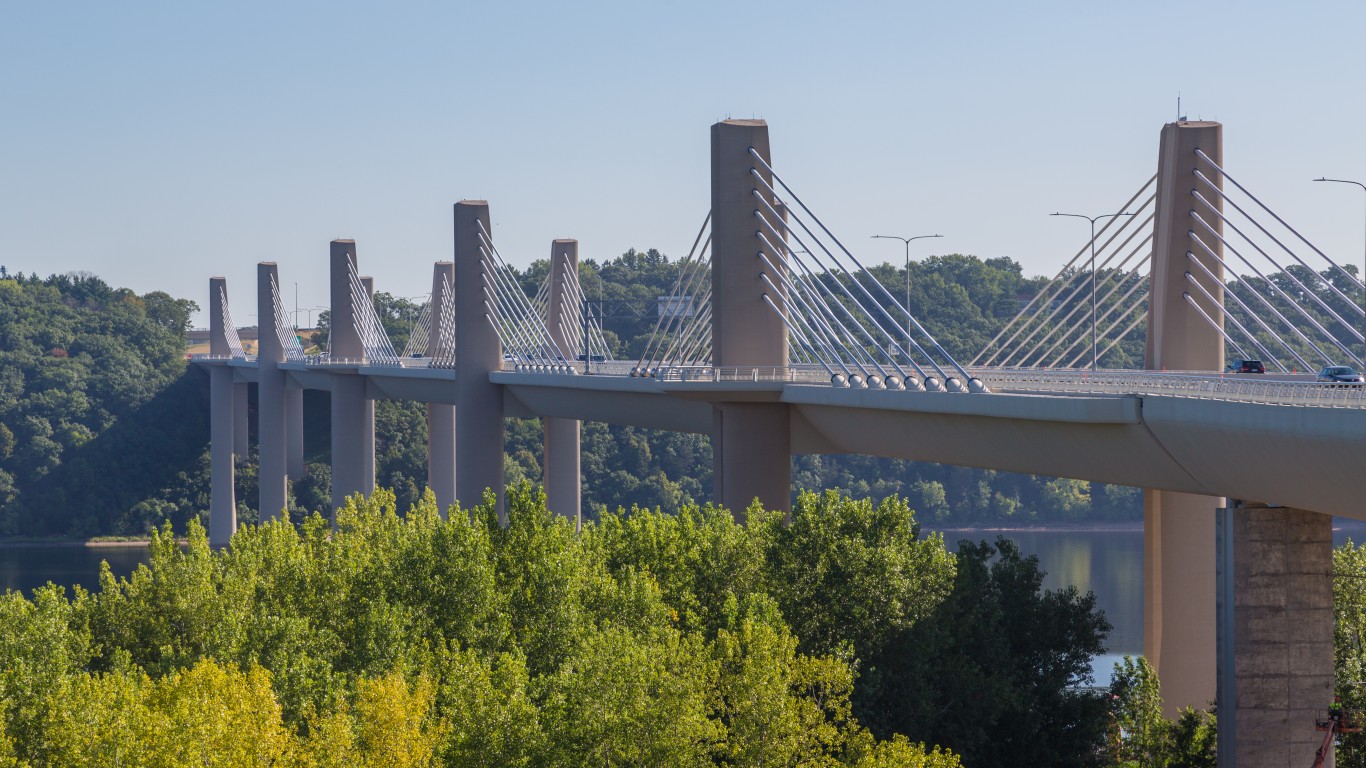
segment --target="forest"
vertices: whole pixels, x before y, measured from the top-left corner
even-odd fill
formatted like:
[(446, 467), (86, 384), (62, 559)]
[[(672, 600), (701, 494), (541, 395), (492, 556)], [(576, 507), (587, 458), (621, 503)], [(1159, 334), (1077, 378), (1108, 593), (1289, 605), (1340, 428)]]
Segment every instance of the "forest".
[[(207, 377), (184, 359), (184, 334), (199, 305), (158, 292), (140, 296), (88, 274), (48, 276), (10, 274), (0, 266), (0, 536), (144, 536), (167, 519), (179, 527), (208, 508)], [(793, 458), (794, 489), (833, 489), (858, 498), (898, 495), (907, 498), (927, 523), (942, 527), (1139, 519), (1142, 494), (1136, 489), (1071, 480), (858, 456), (804, 455)], [(708, 437), (591, 423), (583, 425), (584, 512), (591, 520), (615, 508), (636, 505), (675, 513), (689, 503), (706, 504), (711, 494), (711, 451)], [(1025, 277), (1014, 261), (946, 254), (911, 264), (911, 309), (953, 355), (969, 360), (1044, 281)], [(580, 262), (580, 281), (619, 360), (638, 355), (655, 327), (659, 296), (670, 294), (680, 263), (654, 250), (631, 251), (609, 260)], [(378, 484), (394, 489), (402, 507), (417, 502), (425, 482), (425, 409), (418, 402), (378, 401), (376, 411)], [(307, 392), (305, 400), (307, 471), (291, 488), (294, 514), (325, 510), (330, 501), (330, 429), (326, 393)], [(541, 427), (538, 421), (507, 420), (506, 473), (509, 482), (540, 480)], [(421, 310), (418, 303), (377, 292), (376, 308), (395, 347), (402, 349)], [(236, 467), (240, 520), (256, 520), (256, 471), (254, 454)], [(904, 289), (906, 270), (883, 264), (871, 270), (895, 294)], [(542, 259), (516, 276), (533, 295), (549, 269)], [(1123, 360), (1141, 356), (1141, 337), (1124, 341)], [(327, 315), (324, 311), (315, 343), (326, 343)]]
[[(149, 563), (124, 579), (105, 571), (96, 592), (48, 587), (0, 596), (0, 766), (628, 766), (849, 766), (856, 768), (1047, 765), (1125, 765), (1129, 753), (1169, 755), (1179, 746), (1207, 757), (1213, 725), (1207, 714), (1191, 712), (1198, 727), (1184, 740), (1148, 706), (1157, 682), (1142, 665), (1114, 692), (1088, 687), (1091, 656), (1101, 651), (1109, 626), (1089, 593), (1043, 590), (1037, 560), (1021, 556), (1009, 541), (961, 543), (955, 556), (939, 534), (926, 534), (904, 500), (856, 501), (831, 492), (800, 495), (790, 518), (752, 505), (742, 524), (727, 510), (688, 505), (676, 515), (640, 509), (608, 513), (580, 530), (545, 508), (543, 493), (524, 483), (509, 490), (505, 525), (499, 522), (491, 495), (477, 508), (439, 513), (429, 493), (402, 513), (388, 490), (350, 499), (333, 524), (319, 515), (241, 528), (228, 549), (212, 550), (195, 518), (181, 531), (166, 525), (152, 532)], [(1117, 724), (1143, 723), (1148, 741), (1136, 742)]]

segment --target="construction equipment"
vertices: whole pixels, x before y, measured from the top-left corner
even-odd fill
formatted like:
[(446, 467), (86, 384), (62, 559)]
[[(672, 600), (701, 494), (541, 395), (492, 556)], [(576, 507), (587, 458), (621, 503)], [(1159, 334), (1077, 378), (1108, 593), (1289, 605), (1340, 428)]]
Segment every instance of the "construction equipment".
[(1326, 719), (1315, 719), (1316, 730), (1325, 732), (1324, 740), (1317, 751), (1313, 768), (1322, 768), (1328, 755), (1333, 747), (1336, 736), (1341, 733), (1354, 733), (1362, 731), (1362, 725), (1357, 713), (1345, 711), (1339, 707), (1327, 711)]

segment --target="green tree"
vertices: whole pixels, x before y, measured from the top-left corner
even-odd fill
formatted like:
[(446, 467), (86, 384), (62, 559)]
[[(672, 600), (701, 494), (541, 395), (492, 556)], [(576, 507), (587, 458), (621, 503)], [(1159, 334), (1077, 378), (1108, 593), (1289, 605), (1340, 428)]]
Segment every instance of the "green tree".
[(1108, 719), (1106, 696), (1079, 686), (1090, 679), (1090, 658), (1104, 650), (1103, 639), (1111, 626), (1096, 608), (1094, 594), (1080, 595), (1073, 587), (1056, 591), (1041, 590), (1042, 575), (1035, 557), (1023, 557), (1013, 543), (1001, 537), (995, 544), (960, 542), (952, 594), (924, 620), (897, 634), (869, 664), (872, 678), (859, 692), (855, 713), (879, 735), (902, 734), (953, 749), (968, 764), (976, 766), (1049, 765), (1086, 765), (1104, 746)]

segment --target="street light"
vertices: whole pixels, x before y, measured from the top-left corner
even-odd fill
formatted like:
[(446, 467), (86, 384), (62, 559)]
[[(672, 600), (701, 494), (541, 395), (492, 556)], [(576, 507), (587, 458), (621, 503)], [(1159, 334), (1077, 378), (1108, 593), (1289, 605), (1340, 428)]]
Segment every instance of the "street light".
[[(1313, 180), (1317, 182), (1329, 182), (1353, 184), (1361, 188), (1366, 192), (1366, 185), (1359, 181), (1335, 179), (1321, 177)], [(1364, 291), (1363, 310), (1366, 310), (1366, 270), (1364, 270), (1361, 276)], [(1366, 336), (1366, 327), (1363, 327), (1363, 335)], [(1366, 326), (1366, 318), (1364, 318), (1362, 323)]]
[(1090, 270), (1092, 359), (1091, 370), (1096, 372), (1098, 365), (1097, 320), (1096, 269), (1095, 225), (1096, 221), (1101, 219), (1136, 215), (1132, 213), (1120, 213), (1104, 214), (1092, 217), (1079, 214), (1055, 212), (1049, 215), (1054, 216), (1074, 217), (1086, 219), (1090, 223), (1091, 235), (1090, 245), (1091, 249)]
[(942, 234), (934, 234), (909, 237), (877, 235), (870, 236), (874, 239), (894, 239), (902, 241), (905, 247), (906, 293), (906, 299), (905, 310), (908, 314), (906, 329), (907, 346), (904, 352), (909, 356), (911, 336), (910, 295), (911, 287), (911, 280), (909, 248), (911, 242), (919, 239), (936, 238), (942, 238)]

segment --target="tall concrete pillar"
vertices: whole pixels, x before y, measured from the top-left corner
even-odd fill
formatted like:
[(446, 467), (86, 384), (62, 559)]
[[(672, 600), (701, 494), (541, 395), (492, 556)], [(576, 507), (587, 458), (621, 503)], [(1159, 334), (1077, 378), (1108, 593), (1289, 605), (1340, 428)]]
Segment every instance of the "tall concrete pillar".
[[(434, 493), (439, 510), (444, 515), (456, 499), (456, 407), (447, 404), (429, 403), (427, 407), (429, 440), (428, 451), (428, 485)], [(453, 288), (456, 284), (455, 263), (448, 261), (435, 262), (429, 313), (430, 323), (428, 342), (428, 357), (435, 357), (439, 348), (440, 320), (446, 310), (444, 305), (448, 298), (443, 291), (443, 285), (448, 284)]]
[[(711, 126), (712, 335), (713, 364), (722, 367), (783, 367), (787, 365), (787, 336), (785, 326), (763, 299), (765, 292), (781, 308), (786, 296), (772, 294), (759, 276), (767, 267), (758, 254), (768, 248), (757, 234), (762, 227), (755, 212), (771, 217), (755, 197), (756, 189), (772, 206), (777, 202), (753, 176), (754, 170), (771, 183), (771, 176), (749, 153), (751, 147), (768, 162), (770, 156), (767, 124), (761, 120), (727, 120)], [(790, 417), (788, 406), (775, 402), (717, 403), (716, 427), (713, 437), (718, 502), (740, 516), (756, 497), (766, 508), (790, 511), (791, 478)], [(782, 255), (768, 252), (769, 260), (782, 266)], [(781, 232), (782, 222), (774, 219), (771, 224)], [(771, 281), (781, 287), (782, 281), (770, 277)]]
[(258, 365), (258, 395), (257, 418), (259, 477), (259, 517), (262, 522), (276, 519), (287, 505), (287, 432), (288, 426), (285, 390), (285, 373), (278, 367), (285, 359), (284, 348), (280, 341), (275, 312), (278, 287), (278, 271), (275, 262), (260, 262), (257, 269)]
[[(211, 545), (216, 547), (227, 546), (236, 528), (235, 478), (234, 461), (234, 401), (233, 368), (215, 363), (210, 369), (211, 485), (209, 536)], [(212, 277), (210, 283), (210, 355), (229, 355), (230, 351), (223, 320), (225, 314), (226, 282), (224, 277)]]
[(295, 482), (302, 479), (305, 473), (303, 388), (293, 387), (287, 385), (285, 393), (287, 472), (290, 479)]
[[(1216, 511), (1224, 505), (1223, 498), (1145, 489), (1145, 655), (1163, 680), (1164, 712), (1171, 717), (1183, 706), (1207, 707), (1216, 693), (1215, 568), (1214, 564)], [(1222, 166), (1222, 125), (1210, 122), (1181, 122), (1165, 125), (1161, 135), (1154, 227), (1154, 253), (1151, 267), (1146, 367), (1153, 370), (1221, 370), (1223, 366), (1223, 340), (1183, 298), (1189, 288), (1185, 273), (1191, 270), (1187, 254), (1195, 250), (1188, 235), (1195, 225), (1189, 213), (1196, 204), (1191, 194), (1199, 183), (1193, 172), (1198, 168), (1217, 181), (1217, 175), (1194, 154), (1197, 147)], [(1206, 254), (1195, 254), (1221, 280), (1223, 268)], [(1222, 299), (1222, 287), (1201, 276), (1202, 284), (1217, 298)], [(1222, 321), (1222, 307), (1205, 307), (1212, 317)], [(1218, 242), (1207, 236), (1202, 239), (1220, 253)], [(1218, 197), (1206, 194), (1214, 203)]]
[(491, 489), (497, 494), (500, 519), (504, 519), (504, 412), (501, 387), (489, 381), (489, 373), (501, 367), (502, 355), (501, 343), (490, 320), (497, 322), (496, 307), (485, 302), (484, 287), (487, 279), (491, 285), (493, 276), (481, 255), (480, 232), (491, 232), (488, 203), (481, 200), (466, 200), (454, 204), (454, 259), (456, 274), (456, 368), (457, 372), (456, 495), (461, 507), (468, 509), (481, 503), (485, 489)]
[(241, 457), (249, 457), (249, 384), (245, 382), (234, 382), (233, 387), (234, 414), (233, 433), (233, 449), (235, 454)]
[[(1219, 575), (1220, 654), (1219, 673), (1219, 767), (1224, 768), (1286, 768), (1311, 764), (1325, 734), (1315, 730), (1315, 719), (1323, 717), (1334, 692), (1334, 673), (1331, 516), (1303, 510), (1238, 504), (1221, 512)], [(1331, 754), (1324, 765), (1333, 766)]]
[[(362, 457), (364, 461), (362, 476), (369, 479), (370, 489), (367, 493), (372, 492), (375, 486), (376, 470), (375, 458), (376, 450), (375, 427), (375, 405), (373, 399), (367, 397), (363, 400), (362, 413), (363, 426), (362, 433), (364, 440), (362, 448)], [(361, 276), (360, 281), (368, 299), (373, 305), (374, 289), (374, 278), (370, 276)]]
[[(580, 421), (572, 419), (544, 418), (543, 481), (550, 510), (573, 521), (576, 528), (581, 527), (581, 446)], [(552, 241), (547, 309), (547, 326), (554, 342), (570, 359), (575, 354), (572, 342), (582, 333), (583, 307), (570, 286), (568, 274), (577, 276), (578, 260), (578, 241), (571, 239), (558, 239)]]
[[(370, 494), (374, 491), (373, 456), (373, 412), (367, 398), (364, 378), (354, 373), (334, 370), (331, 380), (332, 501), (334, 509), (343, 505), (347, 496), (357, 493)], [(365, 354), (356, 320), (352, 310), (350, 277), (356, 271), (356, 248), (353, 240), (334, 240), (330, 247), (331, 305), (331, 354), (334, 359), (344, 358), (361, 359)]]

